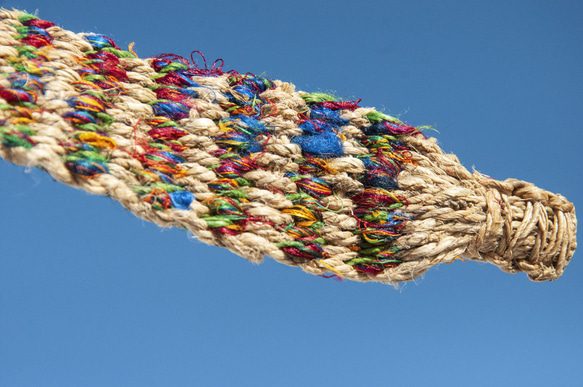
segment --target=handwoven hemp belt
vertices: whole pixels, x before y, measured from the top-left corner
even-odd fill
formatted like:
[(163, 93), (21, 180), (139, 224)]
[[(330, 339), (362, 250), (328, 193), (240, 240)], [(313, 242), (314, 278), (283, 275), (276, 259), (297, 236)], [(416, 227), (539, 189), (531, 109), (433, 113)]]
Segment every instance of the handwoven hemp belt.
[(108, 195), (139, 217), (163, 226), (186, 228), (201, 241), (226, 248), (253, 262), (261, 262), (264, 255), (312, 274), (361, 281), (398, 282), (414, 280), (436, 264), (451, 262), (458, 257), (494, 264), (509, 273), (525, 272), (534, 282), (558, 279), (576, 250), (576, 221), (574, 205), (562, 197), (518, 180), (497, 181), (478, 173), (469, 173), (452, 154), (444, 154), (434, 139), (425, 137), (422, 127), (412, 127), (389, 115), (325, 94), (296, 91), (293, 84), (223, 69), (222, 60), (204, 68), (171, 53), (141, 60), (131, 49), (124, 51), (105, 35), (72, 33), (25, 12), (0, 10), (0, 157), (12, 163), (41, 168), (60, 182), (95, 194)]

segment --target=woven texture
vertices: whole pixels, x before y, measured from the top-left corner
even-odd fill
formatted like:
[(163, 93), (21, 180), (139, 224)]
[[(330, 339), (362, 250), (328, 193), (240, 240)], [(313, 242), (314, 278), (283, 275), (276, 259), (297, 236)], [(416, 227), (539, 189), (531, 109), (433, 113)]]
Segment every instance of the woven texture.
[(201, 241), (226, 248), (253, 262), (260, 263), (265, 255), (287, 265), (298, 266), (310, 274), (389, 283), (414, 280), (435, 265), (462, 257), (494, 264), (509, 273), (525, 272), (532, 281), (557, 280), (576, 249), (576, 218), (573, 204), (562, 197), (518, 180), (497, 181), (480, 174), (467, 172), (454, 155), (444, 154), (433, 139), (425, 138), (421, 128), (412, 127), (393, 117), (326, 94), (296, 91), (294, 85), (249, 74), (222, 71), (222, 60), (203, 67), (171, 53), (141, 60), (130, 49), (126, 52), (104, 35), (72, 33), (34, 16), (17, 11), (0, 10), (0, 157), (12, 163), (42, 168), (60, 182), (95, 194), (108, 195), (139, 217), (163, 226), (187, 229)]

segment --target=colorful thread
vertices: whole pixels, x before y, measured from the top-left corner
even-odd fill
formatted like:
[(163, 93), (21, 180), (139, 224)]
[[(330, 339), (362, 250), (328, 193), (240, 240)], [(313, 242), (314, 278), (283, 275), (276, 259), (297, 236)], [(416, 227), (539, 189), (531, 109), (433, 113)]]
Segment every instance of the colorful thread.
[[(428, 141), (417, 147), (415, 141), (425, 141), (420, 127), (413, 127), (390, 115), (359, 106), (361, 100), (343, 100), (331, 94), (294, 92), (292, 85), (250, 73), (223, 70), (224, 60), (218, 59), (209, 67), (203, 54), (193, 50), (189, 60), (174, 54), (164, 54), (144, 60), (138, 58), (131, 44), (126, 52), (109, 37), (99, 34), (64, 34), (53, 24), (26, 13), (2, 10), (0, 34), (12, 45), (3, 50), (0, 95), (0, 154), (6, 159), (43, 167), (48, 153), (53, 158), (47, 170), (66, 183), (113, 196), (141, 216), (188, 229), (207, 242), (225, 246), (257, 262), (267, 253), (280, 261), (326, 277), (359, 279), (403, 280), (412, 266), (407, 243), (419, 237), (404, 234), (419, 212), (419, 196), (410, 204), (400, 185), (415, 172), (428, 167), (418, 149), (435, 147)], [(457, 205), (463, 210), (473, 205), (472, 217), (486, 207), (493, 224), (506, 222), (511, 206), (504, 193), (477, 207), (476, 198)], [(471, 180), (473, 176), (448, 158), (447, 169), (438, 176)], [(504, 266), (509, 271), (518, 270), (515, 257)], [(442, 218), (446, 220), (454, 205), (447, 201)], [(539, 264), (542, 260), (521, 265), (524, 272)], [(463, 187), (484, 187), (491, 183), (480, 181)], [(467, 234), (482, 235), (477, 227)], [(529, 211), (542, 211), (534, 203)], [(510, 222), (505, 227), (512, 230), (515, 223)], [(479, 248), (468, 244), (468, 252)], [(416, 170), (417, 161), (425, 163)]]
[[(180, 141), (188, 135), (179, 122), (188, 118), (200, 94), (196, 89), (203, 87), (193, 78), (223, 76), (223, 60), (217, 60), (209, 69), (201, 52), (192, 52), (191, 62), (177, 55), (163, 54), (152, 59), (151, 66), (156, 73), (150, 77), (158, 86), (152, 89), (158, 99), (147, 103), (152, 107), (154, 116), (141, 123), (150, 127), (146, 132), (134, 130), (134, 151), (129, 153), (143, 167), (130, 169), (141, 183), (132, 187), (141, 199), (161, 211), (173, 208), (187, 210), (195, 199), (194, 195), (178, 183), (188, 173), (182, 166), (187, 160), (181, 153), (187, 149)], [(211, 138), (222, 150), (214, 153), (221, 163), (211, 166), (218, 179), (208, 182), (208, 188), (216, 195), (202, 202), (209, 210), (209, 214), (202, 217), (214, 232), (235, 235), (244, 231), (249, 221), (270, 224), (267, 219), (251, 217), (242, 207), (247, 195), (243, 187), (252, 187), (256, 184), (245, 177), (247, 173), (261, 169), (256, 163), (275, 132), (260, 120), (277, 112), (277, 105), (261, 95), (274, 87), (276, 83), (264, 77), (230, 71), (226, 77), (231, 90), (223, 95), (228, 102), (220, 105), (230, 116), (217, 121), (221, 133)], [(298, 161), (300, 174), (286, 174), (302, 194), (289, 194), (293, 205), (280, 211), (294, 219), (294, 223), (279, 226), (296, 242), (279, 242), (280, 249), (294, 260), (320, 259), (329, 255), (321, 248), (327, 243), (319, 229), (324, 225), (323, 213), (329, 210), (330, 200), (320, 201), (335, 194), (334, 187), (321, 177), (338, 173), (326, 160), (344, 156), (342, 128), (351, 122), (341, 116), (343, 111), (356, 111), (359, 101), (343, 101), (324, 93), (302, 94), (308, 108), (307, 113), (298, 113), (298, 126), (305, 134), (292, 138), (291, 142), (301, 147), (304, 158)], [(93, 49), (77, 60), (82, 66), (76, 71), (82, 79), (72, 84), (82, 94), (66, 100), (71, 109), (61, 115), (75, 128), (67, 142), (62, 144), (67, 153), (63, 156), (64, 164), (74, 174), (86, 180), (109, 172), (108, 163), (111, 152), (117, 149), (117, 144), (109, 135), (109, 129), (115, 121), (107, 112), (114, 106), (108, 101), (116, 94), (120, 93), (129, 79), (120, 59), (136, 56), (131, 52), (124, 51), (105, 35), (91, 34), (84, 37)], [(394, 143), (399, 136), (413, 133), (415, 129), (377, 111), (364, 115), (372, 124), (362, 129), (365, 136), (359, 141), (372, 152), (360, 157), (367, 171), (358, 178), (367, 188), (350, 199), (361, 208), (352, 212), (363, 229), (353, 231), (361, 237), (360, 251), (370, 251), (371, 246), (382, 245), (384, 250), (374, 251), (375, 259), (348, 261), (370, 273), (375, 268), (397, 262), (380, 259), (390, 251), (390, 242), (399, 236), (398, 230), (402, 220), (392, 214), (403, 202), (388, 191), (397, 188), (396, 178), (403, 162), (408, 162), (404, 147)], [(30, 113), (24, 109), (35, 109), (38, 96), (43, 93), (43, 84), (37, 74), (45, 59), (37, 49), (52, 44), (52, 36), (45, 30), (54, 25), (23, 13), (21, 20), (25, 25), (18, 29), (23, 46), (32, 45), (35, 49), (21, 50), (21, 56), (37, 59), (36, 65), (7, 76), (12, 87), (0, 90), (0, 95), (7, 103), (2, 109), (10, 111), (10, 118), (0, 130), (0, 137), (4, 146), (32, 148), (34, 131), (25, 124)], [(372, 217), (367, 209), (381, 205), (389, 214), (384, 219)], [(194, 54), (200, 54), (205, 68), (198, 66), (194, 60)]]

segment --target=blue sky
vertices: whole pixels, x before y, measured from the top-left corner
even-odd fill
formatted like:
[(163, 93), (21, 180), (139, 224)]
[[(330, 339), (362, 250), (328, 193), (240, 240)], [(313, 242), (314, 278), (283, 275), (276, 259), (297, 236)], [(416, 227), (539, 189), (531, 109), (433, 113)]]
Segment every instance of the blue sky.
[[(490, 265), (458, 262), (433, 268), (422, 279), (396, 290), (387, 285), (329, 281), (268, 260), (256, 266), (224, 250), (193, 240), (183, 231), (163, 229), (134, 217), (115, 202), (58, 184), (44, 173), (0, 162), (0, 385), (5, 386), (453, 386), (580, 385), (583, 378), (579, 360), (583, 357), (582, 262), (578, 251), (561, 279), (551, 283), (532, 283), (523, 275), (509, 275)], [(192, 50), (201, 50), (209, 61), (222, 57), (226, 68), (293, 82), (300, 90), (330, 92), (400, 117), (410, 125), (435, 125), (441, 148), (458, 156), (464, 165), (499, 179), (518, 178), (563, 195), (579, 206), (583, 199), (580, 113), (583, 99), (583, 5), (573, 1), (273, 1), (178, 1), (165, 3), (148, 1), (39, 1), (2, 1), (2, 7), (24, 9), (72, 31), (108, 34), (123, 48), (133, 41), (140, 57), (170, 52), (188, 57)]]

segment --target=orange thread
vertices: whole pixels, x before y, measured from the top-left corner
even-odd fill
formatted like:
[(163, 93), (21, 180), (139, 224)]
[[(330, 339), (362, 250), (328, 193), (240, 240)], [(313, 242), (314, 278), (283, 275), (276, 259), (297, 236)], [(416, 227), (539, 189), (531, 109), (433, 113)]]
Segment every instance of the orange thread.
[(138, 56), (135, 51), (134, 53), (133, 47), (135, 46), (135, 42), (132, 42), (129, 44), (128, 51), (131, 53), (137, 58), (138, 58)]

